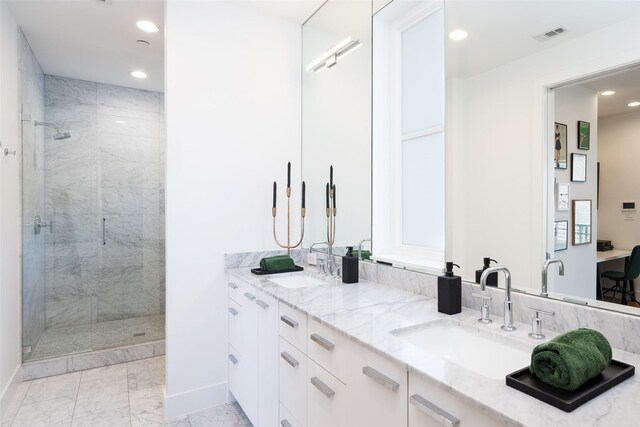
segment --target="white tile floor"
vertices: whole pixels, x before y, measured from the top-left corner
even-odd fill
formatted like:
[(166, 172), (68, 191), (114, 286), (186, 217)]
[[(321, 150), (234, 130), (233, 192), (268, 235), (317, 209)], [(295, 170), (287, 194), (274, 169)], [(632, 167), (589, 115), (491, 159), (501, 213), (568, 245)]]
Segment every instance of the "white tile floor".
[(182, 427), (250, 427), (251, 424), (237, 404), (227, 404), (196, 413), (190, 414), (186, 417), (168, 422), (163, 419), (163, 393), (165, 369), (165, 357), (161, 356), (142, 360), (40, 379), (21, 383), (0, 427), (150, 427), (159, 426)]

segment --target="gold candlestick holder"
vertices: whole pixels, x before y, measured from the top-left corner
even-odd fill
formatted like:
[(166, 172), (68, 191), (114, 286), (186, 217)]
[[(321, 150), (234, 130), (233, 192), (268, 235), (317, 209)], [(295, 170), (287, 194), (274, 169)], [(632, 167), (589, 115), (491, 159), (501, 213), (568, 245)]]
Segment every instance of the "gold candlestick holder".
[(332, 258), (332, 248), (335, 242), (336, 228), (336, 221), (337, 209), (335, 205), (335, 185), (329, 191), (329, 206), (326, 210), (327, 224), (327, 237), (328, 253), (331, 260)]
[[(276, 229), (276, 224), (277, 208), (272, 206), (273, 228), (273, 235), (274, 239), (278, 246), (282, 248), (287, 249), (287, 254), (290, 255), (290, 250), (299, 247), (303, 241), (304, 235), (304, 221), (306, 214), (306, 208), (304, 207), (301, 208), (301, 229), (300, 238), (298, 242), (294, 245), (291, 244), (291, 187), (286, 187), (287, 203), (287, 241), (286, 245), (281, 243), (278, 239)], [(304, 189), (304, 182), (303, 187)]]

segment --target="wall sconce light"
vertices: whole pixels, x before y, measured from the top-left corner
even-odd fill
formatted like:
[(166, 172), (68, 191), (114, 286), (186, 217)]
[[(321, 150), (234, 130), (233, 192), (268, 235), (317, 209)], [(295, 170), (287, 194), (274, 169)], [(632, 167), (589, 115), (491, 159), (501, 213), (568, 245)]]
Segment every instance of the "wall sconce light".
[(321, 71), (326, 68), (330, 68), (336, 64), (337, 64), (338, 60), (350, 53), (362, 45), (358, 40), (352, 40), (351, 37), (348, 37), (331, 48), (329, 50), (313, 61), (306, 67), (306, 71), (317, 72)]

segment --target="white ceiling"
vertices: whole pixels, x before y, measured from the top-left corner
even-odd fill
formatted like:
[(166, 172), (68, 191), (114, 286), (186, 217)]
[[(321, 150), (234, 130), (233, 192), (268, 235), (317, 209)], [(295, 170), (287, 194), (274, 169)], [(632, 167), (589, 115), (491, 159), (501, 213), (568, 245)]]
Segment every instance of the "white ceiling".
[[(265, 14), (296, 24), (302, 24), (327, 0), (236, 0), (235, 3), (242, 7), (252, 9)], [(364, 1), (362, 0), (354, 0), (357, 1)]]
[[(634, 0), (507, 0), (445, 0), (445, 18), (446, 34), (455, 29), (462, 28), (470, 34), (466, 40), (455, 42), (447, 38), (447, 76), (469, 77), (498, 66), (530, 55), (640, 14), (640, 1)], [(566, 27), (570, 31), (540, 43), (532, 37), (558, 27)]]
[[(115, 0), (105, 3), (95, 0), (7, 0), (8, 4), (18, 24), (23, 30), (44, 72), (48, 74), (123, 86), (164, 92), (164, 0)], [(142, 19), (150, 20), (161, 28), (158, 33), (146, 33), (136, 28), (136, 22)], [(149, 74), (146, 80), (133, 79), (128, 72), (138, 68)], [(150, 45), (135, 43), (139, 38), (149, 41)]]
[[(164, 91), (164, 0), (108, 0), (104, 2), (97, 0), (6, 0), (17, 22), (22, 28), (44, 72), (48, 74), (155, 91)], [(233, 0), (237, 6), (249, 9), (297, 24), (303, 24), (326, 0)], [(160, 27), (159, 33), (146, 33), (138, 29), (135, 24), (140, 19), (150, 20)], [(133, 78), (127, 73), (135, 69), (144, 70), (149, 75), (145, 81)], [(150, 45), (135, 43), (139, 38), (149, 41)]]
[(614, 90), (616, 94), (609, 96), (598, 95), (598, 116), (600, 117), (639, 111), (640, 107), (629, 107), (627, 104), (633, 101), (640, 101), (640, 66), (622, 71), (612, 73), (586, 81), (575, 83), (589, 88), (599, 93), (606, 90)]

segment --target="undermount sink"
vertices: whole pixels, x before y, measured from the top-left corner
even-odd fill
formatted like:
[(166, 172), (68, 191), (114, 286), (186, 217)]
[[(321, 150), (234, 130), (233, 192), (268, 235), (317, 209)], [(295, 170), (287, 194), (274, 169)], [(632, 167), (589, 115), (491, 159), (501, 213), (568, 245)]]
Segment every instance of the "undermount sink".
[(268, 279), (272, 282), (280, 286), (291, 289), (301, 288), (322, 285), (327, 284), (324, 280), (318, 279), (312, 276), (304, 275), (295, 275), (291, 276), (280, 276)]
[(489, 331), (484, 331), (480, 328), (474, 328), (461, 322), (450, 319), (443, 319), (430, 322), (418, 327), (400, 329), (390, 332), (395, 336), (424, 349), (435, 355), (488, 378), (504, 380), (505, 376), (517, 370), (529, 365), (532, 349), (522, 343), (512, 339), (494, 334)]

